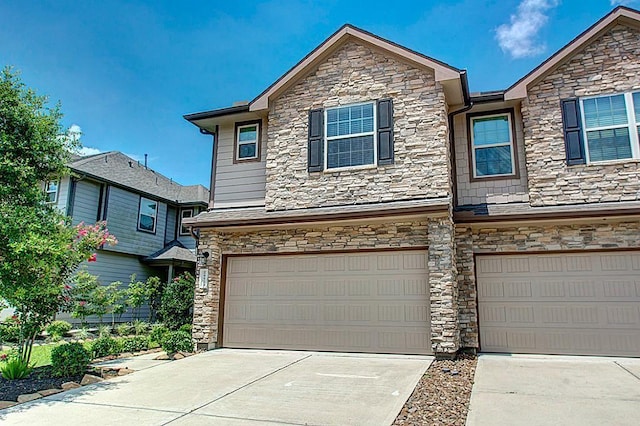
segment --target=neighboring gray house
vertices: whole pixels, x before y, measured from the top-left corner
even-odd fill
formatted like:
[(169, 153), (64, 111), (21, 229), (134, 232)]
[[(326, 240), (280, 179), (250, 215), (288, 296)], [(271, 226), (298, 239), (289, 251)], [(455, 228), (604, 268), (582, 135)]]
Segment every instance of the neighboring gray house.
[(120, 152), (111, 151), (95, 155), (74, 158), (70, 164), (71, 175), (58, 181), (46, 182), (45, 189), (49, 202), (54, 204), (64, 213), (72, 218), (73, 226), (81, 222), (92, 224), (106, 219), (108, 230), (119, 240), (116, 246), (107, 246), (97, 252), (97, 262), (86, 262), (88, 272), (98, 276), (101, 283), (105, 285), (118, 280), (126, 285), (134, 272), (138, 280), (144, 280), (150, 276), (157, 276), (167, 281), (179, 273), (186, 270), (193, 272), (195, 265), (195, 240), (187, 228), (182, 227), (182, 219), (194, 216), (206, 209), (210, 191), (201, 185), (183, 186), (147, 167)]
[(346, 24), (248, 104), (186, 115), (186, 119), (213, 136), (212, 192), (208, 211), (185, 222), (199, 232), (199, 251), (209, 255), (200, 269), (195, 297), (193, 335), (200, 348), (228, 347), (426, 354), (449, 357), (461, 349), (524, 353), (628, 356), (640, 356), (640, 12), (620, 6), (504, 91), (469, 94), (466, 72)]

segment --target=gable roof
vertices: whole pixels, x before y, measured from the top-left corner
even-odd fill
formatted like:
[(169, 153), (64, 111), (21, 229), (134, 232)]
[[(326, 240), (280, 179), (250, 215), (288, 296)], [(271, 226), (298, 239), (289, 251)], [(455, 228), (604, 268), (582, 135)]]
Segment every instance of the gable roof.
[[(328, 56), (349, 40), (355, 39), (364, 44), (377, 48), (418, 66), (428, 68), (434, 71), (436, 80), (442, 83), (449, 82), (445, 90), (450, 92), (449, 96), (466, 96), (465, 89), (460, 81), (463, 71), (447, 64), (417, 52), (358, 28), (349, 24), (345, 24), (271, 85), (249, 104), (249, 111), (257, 111), (267, 109), (269, 105), (269, 100), (285, 90), (300, 78), (304, 77)], [(459, 103), (463, 102), (462, 97)]]
[(640, 26), (640, 12), (630, 8), (622, 6), (618, 6), (609, 13), (551, 56), (541, 64), (519, 80), (506, 90), (504, 96), (504, 100), (521, 99), (527, 96), (527, 87), (544, 76), (563, 63), (575, 53), (601, 35), (609, 28), (615, 25), (619, 22), (636, 26)]
[(179, 262), (192, 264), (196, 264), (196, 257), (195, 253), (188, 249), (181, 243), (177, 240), (173, 240), (167, 244), (160, 250), (144, 258), (143, 261), (147, 263), (153, 263), (155, 264)]
[(196, 185), (184, 186), (160, 174), (118, 151), (110, 151), (102, 153), (78, 158), (68, 164), (69, 168), (78, 174), (105, 181), (143, 193), (175, 203), (194, 203), (207, 204), (209, 197), (209, 191), (203, 185)]

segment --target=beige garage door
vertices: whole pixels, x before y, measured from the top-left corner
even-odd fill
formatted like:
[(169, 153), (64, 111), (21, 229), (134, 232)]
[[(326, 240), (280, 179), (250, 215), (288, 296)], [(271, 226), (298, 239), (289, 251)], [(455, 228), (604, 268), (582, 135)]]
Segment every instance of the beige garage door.
[(227, 264), (223, 343), (225, 347), (318, 350), (335, 351), (422, 354), (431, 354), (429, 322), (429, 293), (426, 251), (393, 251), (344, 254), (230, 257)]
[(529, 255), (507, 255), (476, 256), (481, 351), (492, 352), (630, 356), (640, 356), (640, 252), (611, 252), (583, 253), (577, 254)]

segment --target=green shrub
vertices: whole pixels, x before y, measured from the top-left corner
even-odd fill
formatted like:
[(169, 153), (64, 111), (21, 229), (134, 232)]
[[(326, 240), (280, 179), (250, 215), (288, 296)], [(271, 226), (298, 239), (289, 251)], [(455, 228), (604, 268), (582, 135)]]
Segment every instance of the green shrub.
[(91, 349), (93, 358), (97, 358), (104, 357), (110, 355), (116, 355), (121, 353), (121, 342), (109, 336), (100, 337), (92, 342)]
[(131, 324), (127, 323), (122, 323), (115, 326), (115, 332), (120, 336), (127, 336), (131, 334), (132, 328)]
[(89, 353), (81, 343), (69, 343), (54, 347), (51, 353), (51, 363), (54, 376), (63, 377), (83, 374), (92, 359)]
[(112, 331), (112, 330), (111, 326), (107, 325), (100, 324), (98, 327), (98, 336), (101, 337), (107, 337), (111, 335)]
[(159, 314), (162, 322), (171, 330), (178, 330), (184, 324), (192, 322), (192, 312), (195, 284), (195, 278), (190, 274), (185, 272), (168, 283), (162, 296)]
[(179, 331), (183, 331), (188, 333), (191, 334), (192, 330), (192, 324), (183, 324), (179, 329)]
[(150, 327), (149, 323), (145, 322), (146, 321), (135, 320), (132, 324), (134, 331), (136, 335), (142, 335), (148, 333)]
[(0, 367), (0, 372), (3, 378), (7, 380), (12, 380), (23, 379), (27, 377), (30, 373), (32, 371), (32, 367), (28, 365), (28, 362), (20, 357), (15, 355), (9, 357)]
[(183, 331), (168, 331), (163, 337), (160, 343), (163, 350), (168, 353), (173, 353), (181, 351), (186, 352), (193, 352), (193, 345), (191, 337), (191, 334), (187, 333)]
[(144, 336), (135, 336), (131, 337), (127, 337), (122, 340), (122, 352), (136, 352), (145, 350), (149, 349), (149, 339)]
[(46, 331), (52, 339), (58, 339), (62, 337), (66, 334), (72, 329), (72, 325), (69, 322), (61, 320), (51, 322), (46, 328)]
[(19, 320), (15, 315), (6, 319), (0, 323), (0, 341), (16, 343), (19, 341), (20, 335), (20, 324)]
[(152, 325), (151, 331), (149, 335), (149, 339), (153, 342), (160, 344), (162, 341), (165, 334), (169, 332), (168, 328), (166, 327), (162, 324), (157, 323)]

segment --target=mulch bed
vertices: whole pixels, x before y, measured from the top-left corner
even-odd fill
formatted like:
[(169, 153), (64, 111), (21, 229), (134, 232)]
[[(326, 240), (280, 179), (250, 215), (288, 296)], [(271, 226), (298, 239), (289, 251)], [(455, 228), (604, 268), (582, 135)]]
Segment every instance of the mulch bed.
[(17, 401), (18, 395), (25, 394), (34, 393), (41, 390), (56, 388), (60, 389), (63, 383), (73, 381), (79, 383), (84, 375), (65, 377), (53, 377), (51, 373), (51, 366), (38, 367), (34, 369), (27, 378), (18, 380), (7, 380), (0, 377), (0, 400), (7, 401)]
[(434, 361), (419, 382), (408, 400), (395, 420), (394, 425), (464, 425), (466, 421), (477, 360), (475, 356), (463, 354), (454, 360), (438, 360)]

